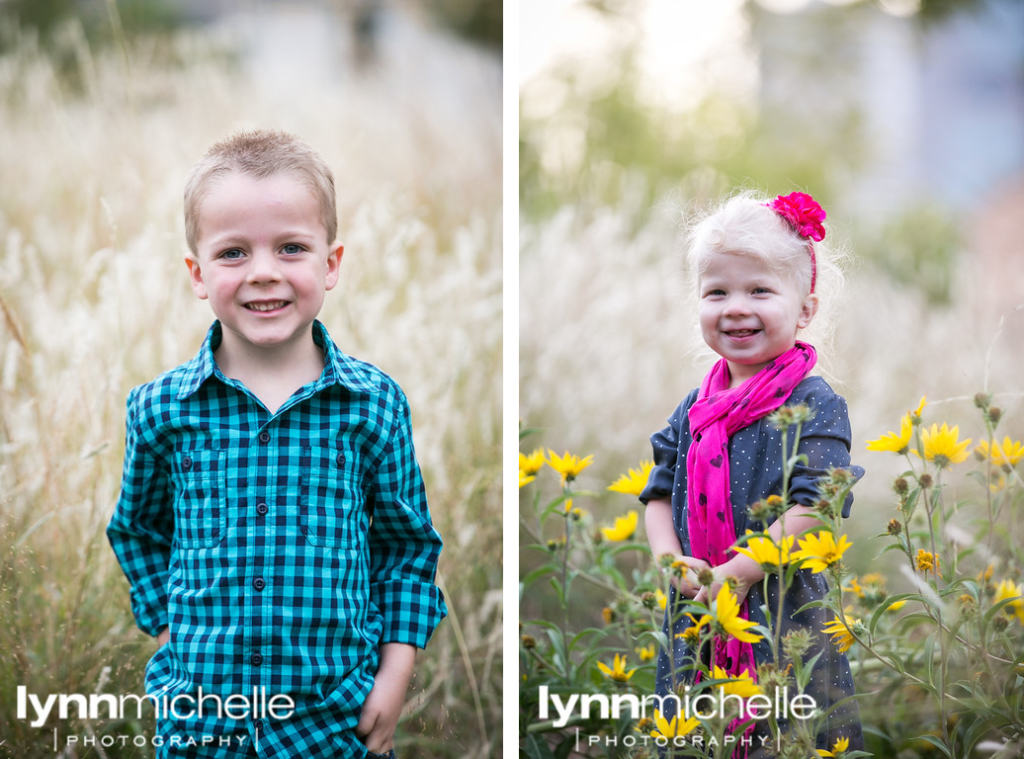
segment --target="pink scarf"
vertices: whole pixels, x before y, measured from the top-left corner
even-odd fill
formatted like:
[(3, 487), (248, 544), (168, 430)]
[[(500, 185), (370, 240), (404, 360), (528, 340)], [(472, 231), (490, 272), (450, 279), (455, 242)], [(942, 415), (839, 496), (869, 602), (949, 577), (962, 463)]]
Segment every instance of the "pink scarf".
[[(736, 538), (730, 494), (729, 440), (733, 434), (781, 407), (816, 363), (816, 351), (808, 343), (796, 342), (794, 347), (777, 357), (756, 374), (734, 389), (729, 390), (730, 374), (725, 359), (719, 360), (704, 379), (697, 400), (689, 410), (690, 429), (693, 440), (687, 455), (688, 494), (688, 528), (692, 555), (716, 566), (725, 562)], [(756, 681), (756, 669), (752, 645), (731, 637), (726, 641), (715, 639), (712, 663), (736, 678), (746, 672)], [(747, 600), (740, 607), (741, 616), (749, 620)]]

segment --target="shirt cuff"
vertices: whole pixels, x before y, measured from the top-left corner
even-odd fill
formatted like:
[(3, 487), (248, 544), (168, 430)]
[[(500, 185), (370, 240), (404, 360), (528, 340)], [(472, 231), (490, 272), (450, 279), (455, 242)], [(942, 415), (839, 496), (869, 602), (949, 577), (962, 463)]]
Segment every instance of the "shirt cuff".
[(131, 600), (132, 610), (139, 628), (149, 635), (155, 637), (168, 626), (166, 582), (166, 576), (161, 574), (152, 576), (136, 583), (131, 590)]
[(447, 614), (447, 610), (442, 591), (434, 584), (405, 579), (380, 582), (371, 588), (371, 598), (383, 614), (383, 628), (379, 643), (405, 643), (424, 649), (436, 627)]

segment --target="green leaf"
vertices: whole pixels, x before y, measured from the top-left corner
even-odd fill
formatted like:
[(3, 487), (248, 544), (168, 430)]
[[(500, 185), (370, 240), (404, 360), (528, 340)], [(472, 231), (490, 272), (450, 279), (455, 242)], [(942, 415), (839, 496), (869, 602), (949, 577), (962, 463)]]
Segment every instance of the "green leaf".
[(954, 759), (954, 758), (950, 750), (940, 738), (936, 736), (928, 734), (917, 736), (916, 739), (925, 741), (931, 744), (940, 750), (944, 755), (950, 759)]

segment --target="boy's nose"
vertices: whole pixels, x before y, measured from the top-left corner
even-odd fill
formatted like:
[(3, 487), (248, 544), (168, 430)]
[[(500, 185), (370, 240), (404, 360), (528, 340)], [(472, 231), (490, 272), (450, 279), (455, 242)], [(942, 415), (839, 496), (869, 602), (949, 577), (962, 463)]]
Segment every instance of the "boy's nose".
[(250, 264), (247, 278), (249, 282), (255, 282), (274, 281), (280, 278), (279, 263), (276, 256), (271, 252), (258, 251), (253, 253)]

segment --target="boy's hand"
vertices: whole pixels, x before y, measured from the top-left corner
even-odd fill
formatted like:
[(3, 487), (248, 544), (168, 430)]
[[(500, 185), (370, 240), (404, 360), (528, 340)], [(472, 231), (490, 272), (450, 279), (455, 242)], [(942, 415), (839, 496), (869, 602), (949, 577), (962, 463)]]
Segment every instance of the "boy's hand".
[(381, 646), (381, 658), (374, 684), (363, 705), (359, 721), (355, 729), (356, 734), (371, 753), (386, 754), (393, 746), (393, 737), (404, 702), (415, 656), (415, 646), (399, 643), (386, 643)]
[(170, 640), (169, 628), (165, 628), (157, 634), (156, 639), (160, 647), (164, 646)]

